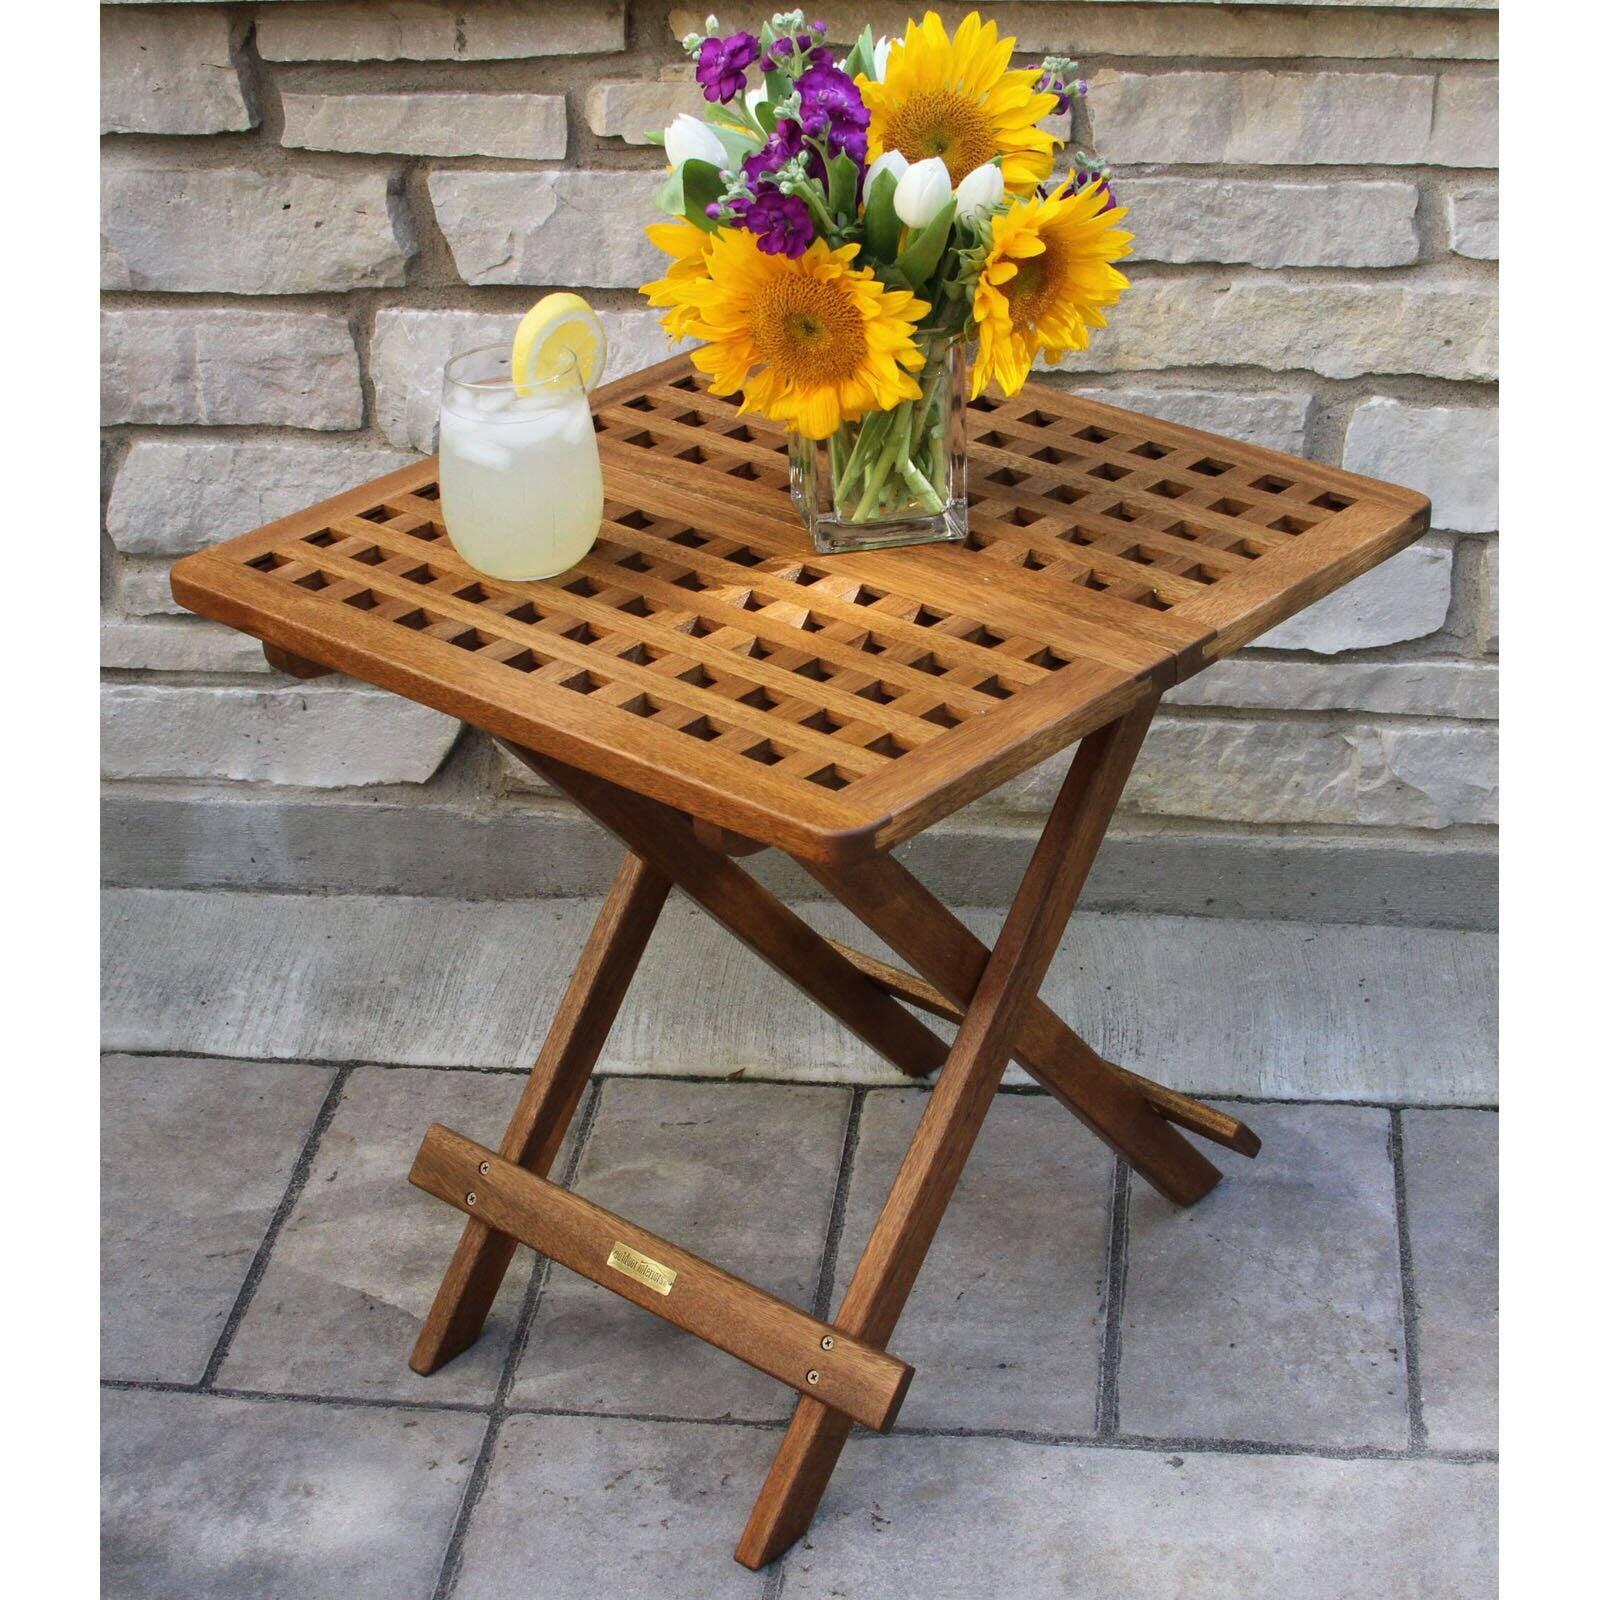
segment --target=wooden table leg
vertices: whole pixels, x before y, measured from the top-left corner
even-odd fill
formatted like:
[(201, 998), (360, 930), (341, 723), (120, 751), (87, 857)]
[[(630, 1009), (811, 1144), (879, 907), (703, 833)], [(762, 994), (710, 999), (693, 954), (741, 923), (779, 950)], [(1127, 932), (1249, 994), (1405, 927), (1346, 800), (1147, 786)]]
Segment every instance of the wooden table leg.
[[(500, 1155), (543, 1177), (548, 1173), (670, 889), (671, 879), (631, 853), (624, 855), (500, 1145)], [(480, 1334), (518, 1242), (474, 1218), (468, 1221), (410, 1357), (412, 1370), (428, 1375), (472, 1345)]]
[[(882, 1348), (893, 1331), (1013, 1051), (1015, 1033), (1059, 943), (1154, 712), (1154, 698), (1083, 741), (1054, 806), (939, 1078), (846, 1294), (836, 1324), (856, 1338)], [(735, 1552), (741, 1564), (758, 1569), (788, 1548), (808, 1527), (850, 1428), (849, 1419), (813, 1400), (802, 1398)]]
[[(1144, 1096), (1035, 996), (1023, 1006), (1013, 1052), (1022, 1066), (1165, 1197), (1182, 1206), (1196, 1202), (1220, 1180), (1220, 1171), (1153, 1109)], [(976, 991), (991, 955), (983, 943), (900, 863), (885, 855), (846, 871), (802, 863), (811, 875), (949, 999), (967, 1006)]]

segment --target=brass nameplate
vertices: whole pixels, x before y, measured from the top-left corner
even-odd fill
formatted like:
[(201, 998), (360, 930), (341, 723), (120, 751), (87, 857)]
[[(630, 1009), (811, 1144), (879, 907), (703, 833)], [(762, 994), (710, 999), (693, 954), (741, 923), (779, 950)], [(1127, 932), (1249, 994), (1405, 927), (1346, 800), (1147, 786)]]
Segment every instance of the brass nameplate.
[(613, 1245), (606, 1264), (664, 1296), (670, 1295), (678, 1273), (661, 1263), (632, 1249), (619, 1241)]

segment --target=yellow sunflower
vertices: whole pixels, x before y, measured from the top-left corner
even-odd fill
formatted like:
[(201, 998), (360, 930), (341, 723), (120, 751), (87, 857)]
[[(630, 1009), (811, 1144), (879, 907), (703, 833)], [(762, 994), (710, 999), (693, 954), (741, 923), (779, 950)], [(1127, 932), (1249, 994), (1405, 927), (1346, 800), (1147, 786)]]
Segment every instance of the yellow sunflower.
[(1129, 281), (1110, 263), (1127, 255), (1134, 235), (1115, 226), (1126, 214), (1126, 207), (1106, 208), (1104, 186), (1097, 182), (1072, 195), (1064, 182), (1047, 197), (1015, 202), (992, 220), (992, 245), (976, 287), (973, 312), (978, 334), (978, 354), (974, 366), (972, 391), (974, 398), (995, 378), (1007, 395), (1016, 393), (1026, 380), (1035, 355), (1042, 348), (1050, 361), (1058, 361), (1066, 349), (1087, 349), (1092, 329), (1107, 325), (1100, 308), (1114, 304)]
[(692, 311), (680, 298), (684, 287), (705, 280), (705, 254), (712, 236), (700, 227), (684, 221), (649, 224), (645, 230), (652, 244), (673, 258), (663, 278), (641, 286), (640, 290), (652, 307), (670, 307), (661, 319), (665, 331), (674, 338), (684, 338), (692, 335)]
[(1036, 125), (1056, 108), (1056, 97), (1037, 90), (1038, 72), (1010, 69), (1014, 38), (999, 39), (996, 22), (981, 23), (976, 13), (968, 14), (951, 38), (937, 14), (929, 10), (920, 25), (907, 23), (904, 42), (891, 47), (882, 83), (861, 77), (856, 80), (870, 115), (868, 156), (873, 160), (892, 148), (914, 161), (938, 155), (944, 160), (954, 184), (998, 155), (1008, 190), (1018, 195), (1030, 193), (1049, 177), (1057, 140)]
[(670, 283), (669, 301), (685, 310), (685, 329), (707, 342), (691, 353), (694, 363), (713, 378), (711, 393), (725, 396), (743, 389), (742, 411), (758, 411), (813, 439), (826, 439), (845, 421), (921, 396), (913, 374), (925, 361), (913, 341), (914, 324), (930, 307), (906, 290), (888, 290), (870, 273), (850, 266), (860, 247), (854, 243), (832, 250), (823, 239), (814, 241), (798, 259), (762, 253), (749, 230), (731, 229), (708, 237), (703, 279)]

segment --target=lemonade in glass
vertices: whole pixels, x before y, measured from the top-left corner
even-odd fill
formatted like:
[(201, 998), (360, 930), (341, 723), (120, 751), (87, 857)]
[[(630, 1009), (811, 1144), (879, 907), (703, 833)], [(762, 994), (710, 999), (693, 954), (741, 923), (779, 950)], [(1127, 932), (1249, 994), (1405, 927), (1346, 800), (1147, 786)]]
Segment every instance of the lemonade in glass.
[(551, 296), (530, 312), (512, 345), (486, 345), (455, 356), (445, 367), (439, 432), (440, 488), (447, 532), (458, 553), (473, 567), (495, 578), (524, 581), (552, 577), (581, 561), (595, 543), (602, 512), (602, 481), (596, 437), (587, 395), (604, 363), (604, 339), (589, 308), (552, 317), (545, 312)]

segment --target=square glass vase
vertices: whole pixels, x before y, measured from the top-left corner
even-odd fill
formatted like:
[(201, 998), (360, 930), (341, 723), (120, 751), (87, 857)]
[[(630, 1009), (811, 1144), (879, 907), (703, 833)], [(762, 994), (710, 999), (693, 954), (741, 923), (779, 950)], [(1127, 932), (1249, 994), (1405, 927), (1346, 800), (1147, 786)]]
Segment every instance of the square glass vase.
[(788, 434), (791, 494), (818, 553), (831, 554), (965, 539), (968, 531), (966, 492), (966, 352), (959, 340), (937, 338), (919, 342), (926, 360), (919, 375), (922, 397), (842, 425), (830, 438), (815, 441), (793, 431)]

